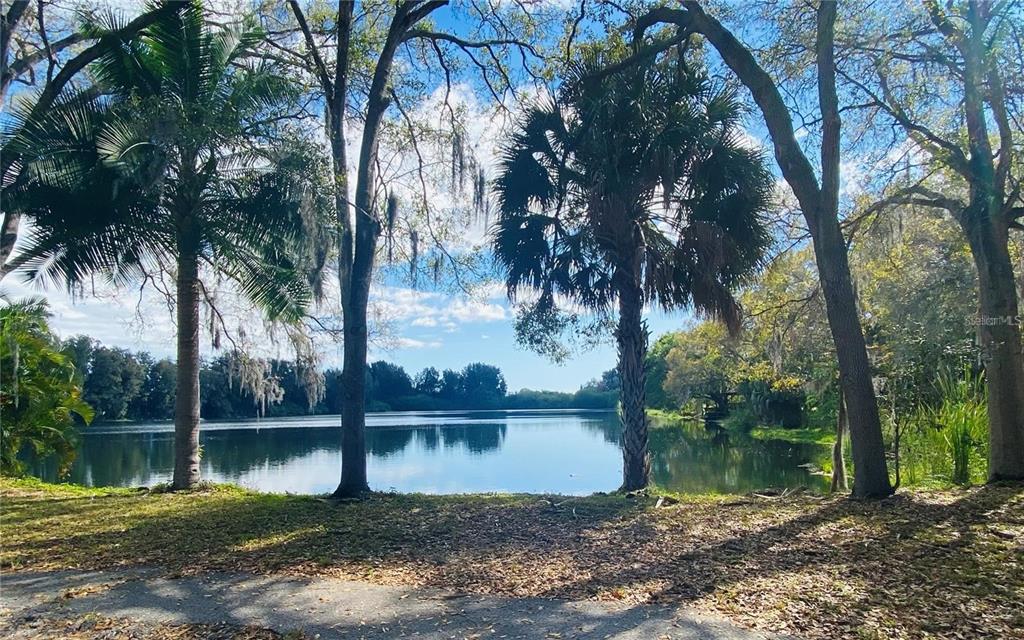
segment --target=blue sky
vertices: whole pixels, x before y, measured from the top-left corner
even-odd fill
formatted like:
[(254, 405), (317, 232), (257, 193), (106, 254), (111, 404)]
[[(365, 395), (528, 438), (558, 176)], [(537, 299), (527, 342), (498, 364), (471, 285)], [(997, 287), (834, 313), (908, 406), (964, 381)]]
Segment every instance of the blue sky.
[[(414, 290), (395, 283), (377, 287), (373, 296), (389, 320), (388, 339), (371, 346), (370, 360), (383, 359), (402, 365), (412, 375), (424, 367), (460, 369), (470, 362), (483, 362), (499, 366), (505, 374), (510, 391), (525, 388), (571, 391), (616, 365), (616, 353), (612, 339), (559, 365), (522, 348), (515, 342), (512, 310), (499, 287), (472, 299), (459, 295)], [(99, 285), (96, 297), (91, 293), (73, 298), (61, 291), (48, 291), (18, 283), (16, 275), (7, 279), (0, 288), (10, 296), (44, 295), (51, 301), (54, 328), (64, 337), (85, 333), (108, 345), (147, 351), (158, 357), (174, 357), (174, 320), (163, 298), (151, 291), (140, 296), (137, 290), (112, 291)], [(471, 84), (462, 84), (471, 121), (466, 128), (476, 140), (476, 156), (486, 163), (493, 158), (493, 145), (497, 138), (486, 98), (478, 101), (472, 94)], [(692, 317), (686, 313), (665, 314), (657, 312), (647, 315), (653, 341), (660, 334), (685, 327)], [(324, 341), (320, 345), (325, 367), (340, 364), (341, 345)], [(257, 338), (252, 341), (268, 356), (289, 357), (288, 349), (282, 345), (260, 342)], [(438, 27), (460, 29), (459, 18), (447, 9), (435, 16)], [(258, 336), (259, 321), (241, 309), (237, 316), (248, 332)], [(478, 242), (483, 240), (482, 229), (466, 231)], [(208, 343), (204, 348), (206, 356), (215, 354)]]
[[(467, 316), (447, 326), (422, 327), (414, 320), (402, 322), (402, 337), (423, 343), (414, 347), (401, 347), (388, 352), (377, 349), (374, 354), (402, 365), (411, 373), (428, 366), (457, 369), (470, 362), (479, 361), (497, 365), (504, 371), (510, 391), (523, 388), (571, 391), (616, 365), (616, 352), (612, 336), (593, 349), (576, 354), (563, 364), (557, 364), (518, 345), (514, 335), (513, 314), (507, 302), (497, 298), (492, 298), (483, 303), (470, 301)], [(652, 312), (647, 316), (653, 338), (668, 331), (681, 329), (690, 318), (689, 314)], [(456, 298), (431, 301), (441, 313), (445, 310), (441, 305), (467, 303)], [(504, 317), (497, 319), (492, 310), (497, 307), (504, 310)], [(482, 304), (488, 305), (483, 314), (472, 313)]]
[[(523, 388), (571, 391), (616, 365), (616, 354), (612, 339), (561, 364), (556, 364), (519, 346), (515, 340), (511, 307), (496, 290), (490, 297), (467, 298), (463, 296), (421, 291), (400, 287), (377, 288), (374, 298), (382, 302), (400, 306), (407, 311), (391, 322), (391, 345), (371, 346), (370, 360), (384, 359), (401, 365), (412, 375), (426, 367), (460, 369), (470, 362), (483, 362), (499, 366), (504, 372), (510, 391)], [(73, 299), (63, 291), (24, 285), (12, 275), (0, 288), (12, 298), (41, 294), (50, 300), (53, 327), (63, 339), (78, 334), (87, 334), (108, 345), (149, 352), (158, 357), (173, 357), (175, 345), (173, 320), (162, 299), (150, 293), (140, 296), (137, 290), (114, 291), (97, 288), (98, 296), (87, 295)], [(647, 315), (653, 339), (662, 333), (684, 327), (690, 319), (689, 314), (653, 312)], [(341, 345), (324, 341), (320, 344), (325, 366), (337, 365), (341, 358)], [(204, 337), (204, 355), (215, 355), (208, 338)], [(282, 346), (280, 351), (265, 354), (288, 357), (288, 349)]]

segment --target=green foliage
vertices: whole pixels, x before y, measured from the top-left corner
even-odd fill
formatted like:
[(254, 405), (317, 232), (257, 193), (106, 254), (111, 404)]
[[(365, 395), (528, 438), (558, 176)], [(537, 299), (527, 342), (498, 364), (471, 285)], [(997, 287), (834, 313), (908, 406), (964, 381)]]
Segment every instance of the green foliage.
[(738, 359), (735, 349), (737, 345), (728, 335), (727, 330), (718, 323), (704, 322), (690, 330), (674, 334), (672, 347), (666, 354), (664, 367), (666, 372), (663, 387), (665, 394), (681, 406), (696, 398), (711, 400), (718, 408), (727, 409), (729, 396), (735, 385), (733, 377)]
[(284, 390), (281, 385), (281, 376), (277, 374), (276, 369), (280, 362), (276, 361), (262, 363), (260, 374), (261, 383), (257, 385), (243, 384), (243, 355), (233, 351), (221, 355), (211, 361), (203, 363), (199, 372), (200, 382), (201, 416), (206, 419), (221, 419), (245, 417), (255, 417), (272, 413), (274, 408), (284, 400)]
[(427, 367), (416, 375), (414, 383), (415, 388), (418, 393), (431, 395), (438, 394), (441, 388), (441, 376), (437, 369), (433, 367)]
[(83, 398), (94, 409), (96, 421), (111, 421), (125, 419), (142, 419), (166, 415), (163, 411), (152, 412), (147, 408), (148, 398), (153, 393), (153, 403), (164, 405), (168, 400), (157, 398), (155, 394), (162, 388), (169, 395), (172, 406), (174, 392), (173, 373), (169, 390), (165, 383), (149, 379), (155, 369), (150, 355), (143, 353), (134, 354), (124, 349), (107, 347), (82, 334), (63, 341), (62, 350), (69, 355), (74, 365), (76, 380), (83, 389)]
[(613, 391), (618, 392), (621, 388), (621, 377), (617, 369), (612, 368), (603, 372), (599, 378), (590, 381), (583, 387), (593, 389), (597, 391), (609, 392)]
[(772, 379), (756, 378), (746, 378), (737, 385), (738, 392), (761, 424), (775, 424), (790, 428), (799, 428), (803, 422), (805, 396), (800, 380), (772, 377)]
[(611, 333), (612, 323), (610, 317), (602, 313), (592, 317), (579, 313), (566, 311), (553, 304), (553, 298), (542, 297), (536, 301), (518, 306), (515, 313), (514, 330), (517, 343), (557, 364), (563, 363), (575, 353), (589, 349), (601, 343)]
[(173, 415), (176, 389), (176, 368), (174, 363), (167, 359), (162, 359), (149, 366), (143, 386), (134, 406), (135, 411), (134, 415), (139, 419), (163, 419), (169, 416)]
[(751, 437), (761, 440), (769, 441), (773, 440), (801, 444), (813, 444), (832, 447), (836, 439), (835, 431), (823, 428), (777, 428), (757, 427), (749, 431)]
[(948, 369), (960, 369), (965, 362), (975, 361), (978, 353), (970, 320), (977, 312), (975, 272), (966, 241), (937, 213), (897, 210), (874, 222), (863, 246), (853, 254), (864, 315), (865, 332), (871, 346), (882, 387), (883, 404), (899, 415), (910, 415), (920, 404), (931, 404), (944, 394), (935, 381), (936, 373)]
[[(459, 371), (425, 368), (413, 378), (399, 365), (379, 360), (369, 366), (365, 398), (374, 411), (564, 408), (604, 409), (614, 408), (618, 399), (618, 379), (616, 370), (607, 371), (598, 379), (571, 393), (525, 390), (509, 395), (503, 374), (497, 366), (473, 362)], [(341, 370), (332, 369), (317, 373), (319, 389), (310, 402), (309, 381), (301, 366), (292, 361), (276, 359), (256, 360), (232, 350), (200, 364), (201, 416), (207, 420), (341, 413)], [(116, 410), (96, 413), (96, 420), (166, 420), (173, 419), (177, 369), (171, 359), (154, 360), (151, 355), (109, 348), (83, 335), (65, 339), (62, 349), (73, 368), (74, 381), (86, 401), (94, 400), (100, 406), (116, 406)], [(260, 381), (244, 384), (245, 375), (256, 375)]]
[(557, 359), (567, 354), (558, 348), (557, 336), (580, 329), (577, 315), (557, 308), (566, 301), (606, 314), (625, 288), (639, 282), (644, 301), (669, 309), (690, 307), (737, 326), (739, 310), (730, 292), (759, 267), (770, 240), (761, 216), (769, 204), (773, 183), (759, 154), (740, 144), (740, 103), (729, 89), (711, 82), (699, 64), (674, 54), (601, 77), (601, 70), (626, 52), (612, 45), (592, 49), (568, 73), (557, 101), (537, 101), (526, 110), (504, 148), (495, 185), (500, 213), (493, 236), (493, 248), (513, 298), (523, 289), (541, 292), (517, 323), (517, 336), (524, 345)]
[(731, 406), (727, 415), (721, 419), (721, 426), (732, 433), (741, 434), (747, 434), (752, 432), (762, 422), (752, 406), (746, 403)]
[(93, 350), (89, 365), (89, 373), (83, 390), (85, 399), (95, 410), (96, 418), (104, 421), (119, 420), (127, 416), (129, 404), (140, 392), (145, 381), (146, 371), (143, 365), (128, 351), (118, 348), (99, 347)]
[(395, 398), (412, 395), (413, 391), (413, 385), (410, 377), (403, 368), (397, 365), (383, 361), (375, 361), (368, 366), (366, 392), (370, 398)]
[(661, 373), (662, 393), (671, 406), (678, 407), (694, 404), (699, 410), (710, 400), (716, 416), (727, 416), (731, 429), (746, 431), (762, 423), (796, 428), (802, 424), (805, 399), (804, 385), (799, 379), (778, 373), (761, 360), (749, 340), (750, 331), (742, 338), (733, 337), (718, 323), (702, 322), (687, 330), (668, 334), (659, 339), (660, 348), (652, 351), (648, 358), (649, 366)]
[(69, 355), (61, 351), (60, 343), (48, 326), (48, 311), (45, 301), (28, 300), (23, 302), (5, 303), (0, 309), (0, 434), (0, 473), (19, 474), (23, 467), (17, 456), (26, 448), (39, 457), (56, 456), (62, 476), (73, 460), (78, 436), (76, 421), (90, 422), (94, 412), (83, 399), (81, 389), (76, 381), (74, 364)]
[(499, 368), (494, 366), (481, 363), (471, 363), (464, 368), (461, 375), (462, 379), (462, 392), (466, 398), (473, 398), (478, 400), (481, 406), (489, 406), (499, 403), (507, 393), (507, 386), (504, 377)]
[(677, 401), (669, 396), (664, 387), (668, 372), (667, 357), (670, 351), (676, 346), (678, 333), (667, 333), (658, 337), (648, 351), (645, 366), (647, 375), (646, 380), (646, 395), (648, 406), (658, 409), (670, 409), (678, 406)]
[[(945, 374), (937, 381), (937, 372), (962, 370), (965, 362), (978, 362), (971, 319), (976, 310), (974, 267), (964, 240), (939, 216), (926, 210), (902, 208), (870, 221), (850, 250), (866, 337), (880, 390), (880, 401), (891, 460), (904, 485), (977, 481), (984, 478), (985, 418), (978, 382)], [(773, 426), (806, 427), (817, 433), (834, 433), (837, 412), (836, 369), (830, 333), (810, 247), (800, 247), (784, 253), (740, 294), (746, 313), (743, 333), (731, 342), (719, 328), (703, 324), (658, 338), (647, 362), (655, 380), (661, 378), (663, 391), (677, 410), (693, 396), (729, 395), (729, 415), (723, 423), (731, 429), (776, 438), (782, 431)]]
[(939, 399), (932, 403), (920, 406), (911, 417), (909, 430), (901, 444), (901, 472), (906, 473), (911, 481), (928, 483), (937, 480), (962, 485), (983, 481), (985, 477), (987, 452), (987, 409), (983, 376), (966, 368), (957, 373), (947, 370), (941, 371), (934, 386)]
[(194, 255), (215, 273), (232, 279), (241, 291), (273, 317), (297, 318), (310, 298), (310, 282), (298, 265), (305, 262), (311, 221), (320, 195), (310, 186), (322, 172), (318, 158), (277, 123), (277, 118), (295, 95), (295, 87), (269, 64), (251, 56), (262, 35), (248, 23), (227, 27), (211, 26), (200, 3), (183, 3), (177, 11), (165, 12), (144, 34), (101, 57), (90, 69), (101, 90), (67, 94), (41, 119), (14, 114), (16, 136), (7, 145), (24, 159), (24, 174), (32, 177), (5, 190), (6, 206), (32, 218), (35, 230), (25, 250), (28, 277), (76, 286), (98, 271), (119, 284), (137, 283), (155, 268), (172, 264), (179, 255)]

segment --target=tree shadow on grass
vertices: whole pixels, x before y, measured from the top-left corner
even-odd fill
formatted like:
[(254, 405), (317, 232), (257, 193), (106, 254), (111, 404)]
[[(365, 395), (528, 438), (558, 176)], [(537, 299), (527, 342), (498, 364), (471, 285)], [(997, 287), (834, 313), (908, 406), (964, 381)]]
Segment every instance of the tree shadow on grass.
[[(1007, 562), (1012, 544), (989, 530), (995, 526), (1024, 524), (1020, 485), (985, 487), (964, 492), (952, 501), (912, 494), (875, 502), (800, 497), (769, 502), (750, 500), (732, 507), (713, 502), (689, 502), (667, 509), (649, 509), (650, 502), (615, 496), (577, 499), (550, 496), (478, 497), (379, 495), (360, 503), (328, 503), (312, 498), (241, 493), (103, 498), (36, 509), (37, 523), (56, 528), (44, 536), (13, 537), (3, 551), (29, 568), (63, 566), (94, 568), (147, 564), (173, 575), (221, 571), (322, 574), (387, 583), (427, 585), (469, 592), (542, 597), (651, 599), (673, 605), (710, 601), (740, 617), (788, 616), (799, 624), (834, 628), (841, 635), (860, 625), (904, 618), (899, 624), (925, 633), (951, 629), (977, 631), (965, 607), (993, 624), (1011, 626), (1021, 607), (1021, 563)], [(792, 608), (780, 613), (775, 606), (782, 601)]]
[(538, 551), (561, 543), (568, 530), (592, 527), (637, 510), (636, 502), (623, 498), (608, 498), (576, 503), (561, 497), (524, 496), (509, 498), (377, 495), (363, 502), (328, 504), (314, 498), (243, 493), (229, 496), (177, 495), (104, 498), (70, 507), (45, 503), (9, 527), (21, 530), (46, 527), (42, 535), (13, 536), (5, 551), (25, 566), (71, 566), (97, 569), (108, 565), (155, 564), (172, 571), (218, 569), (258, 571), (356, 565), (359, 572), (412, 561), (427, 565), (442, 563), (466, 547), (487, 553), (518, 544)]
[[(625, 528), (607, 542), (608, 546), (638, 550), (632, 555), (615, 556), (611, 562), (591, 563), (591, 571), (576, 585), (559, 585), (551, 594), (565, 591), (585, 593), (602, 584), (657, 601), (691, 602), (703, 599), (736, 602), (738, 611), (759, 615), (784, 605), (813, 617), (813, 625), (831, 624), (846, 631), (877, 620), (892, 620), (929, 633), (958, 628), (975, 635), (987, 629), (1021, 628), (1024, 608), (1024, 570), (1004, 532), (992, 531), (1003, 522), (1024, 524), (1022, 486), (988, 486), (966, 492), (951, 502), (932, 501), (909, 493), (876, 502), (830, 500), (818, 506), (807, 506), (759, 529), (707, 531), (704, 541), (673, 530), (687, 527), (686, 505), (665, 518), (656, 544), (643, 540), (644, 529)], [(751, 508), (764, 512), (762, 506), (738, 506), (733, 519), (749, 517)]]

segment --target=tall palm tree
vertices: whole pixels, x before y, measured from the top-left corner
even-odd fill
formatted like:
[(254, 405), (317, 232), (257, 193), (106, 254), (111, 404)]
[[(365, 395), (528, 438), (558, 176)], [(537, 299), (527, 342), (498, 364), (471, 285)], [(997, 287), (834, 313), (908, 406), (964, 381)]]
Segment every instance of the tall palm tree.
[(250, 27), (214, 27), (206, 19), (200, 2), (164, 14), (136, 38), (100, 58), (90, 70), (98, 85), (94, 90), (62, 97), (48, 114), (16, 123), (17, 139), (10, 143), (22, 153), (28, 166), (23, 183), (5, 193), (9, 206), (18, 207), (33, 220), (35, 230), (26, 249), (28, 277), (75, 286), (93, 273), (103, 273), (119, 284), (137, 282), (164, 265), (175, 272), (177, 331), (177, 378), (174, 489), (189, 488), (199, 480), (199, 410), (200, 304), (205, 292), (200, 278), (202, 270), (232, 279), (238, 288), (274, 318), (297, 319), (310, 297), (310, 286), (300, 275), (292, 249), (298, 245), (304, 226), (303, 201), (309, 199), (306, 162), (274, 136), (279, 105), (292, 94), (292, 86), (250, 54), (260, 35)]
[(738, 329), (740, 313), (731, 292), (759, 266), (770, 239), (761, 214), (768, 208), (773, 182), (759, 154), (742, 144), (741, 108), (731, 91), (717, 86), (683, 53), (673, 52), (668, 57), (611, 73), (601, 71), (616, 61), (611, 55), (596, 53), (571, 70), (557, 101), (539, 103), (526, 112), (505, 145), (495, 186), (500, 212), (493, 233), (493, 248), (505, 275), (511, 299), (523, 288), (540, 291), (537, 310), (552, 310), (560, 297), (587, 308), (609, 312), (618, 305), (617, 331), (624, 465), (622, 490), (636, 490), (648, 485), (649, 469), (644, 367), (648, 334), (641, 312), (648, 303), (667, 309), (688, 308), (723, 320), (733, 330)]

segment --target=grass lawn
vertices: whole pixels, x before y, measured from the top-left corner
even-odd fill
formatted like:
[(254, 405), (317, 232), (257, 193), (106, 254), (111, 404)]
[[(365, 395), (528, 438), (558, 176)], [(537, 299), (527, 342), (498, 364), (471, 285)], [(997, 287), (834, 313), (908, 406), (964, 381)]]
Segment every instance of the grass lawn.
[(750, 430), (750, 437), (761, 440), (774, 440), (800, 444), (814, 444), (831, 447), (836, 441), (834, 430), (810, 427), (804, 428), (758, 427)]
[(337, 503), (312, 497), (262, 494), (222, 485), (188, 494), (160, 494), (143, 490), (95, 489), (1, 479), (0, 566), (4, 570), (93, 569), (144, 564), (158, 566), (173, 575), (216, 570), (330, 575), (387, 584), (427, 585), (481, 593), (684, 603), (726, 615), (753, 628), (790, 632), (809, 638), (1024, 637), (1024, 489), (1019, 485), (943, 491), (904, 492), (881, 502), (862, 502), (800, 494), (779, 498), (681, 497), (678, 503), (656, 509), (653, 497), (468, 496), (378, 495), (361, 502)]

